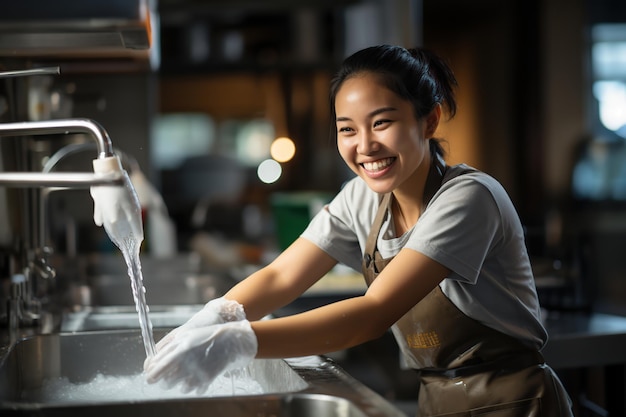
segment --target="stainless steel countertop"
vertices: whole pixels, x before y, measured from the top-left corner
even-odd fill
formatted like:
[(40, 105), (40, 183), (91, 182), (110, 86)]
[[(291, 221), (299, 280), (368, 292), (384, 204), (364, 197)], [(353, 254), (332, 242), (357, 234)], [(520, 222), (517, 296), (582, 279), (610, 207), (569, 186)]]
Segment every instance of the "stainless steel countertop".
[(547, 362), (552, 368), (558, 369), (603, 366), (621, 364), (626, 365), (626, 317), (597, 313), (551, 313), (548, 317), (545, 324), (549, 334), (549, 340), (542, 352)]

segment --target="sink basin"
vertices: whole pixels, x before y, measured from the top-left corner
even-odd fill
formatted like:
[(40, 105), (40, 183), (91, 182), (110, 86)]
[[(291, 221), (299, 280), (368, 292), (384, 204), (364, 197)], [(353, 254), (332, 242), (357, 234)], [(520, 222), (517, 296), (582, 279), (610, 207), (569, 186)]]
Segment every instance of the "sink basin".
[[(202, 266), (188, 254), (182, 254), (169, 258), (155, 258), (147, 256), (140, 257), (144, 286), (146, 290), (146, 300), (149, 305), (184, 305), (203, 304), (226, 293), (235, 283), (226, 271), (210, 270)], [(67, 275), (67, 283), (79, 276), (69, 294), (69, 302), (73, 305), (104, 306), (133, 306), (134, 302), (126, 264), (120, 254), (108, 255), (99, 254), (73, 262), (59, 256), (52, 263), (60, 276)]]
[[(66, 313), (63, 317), (61, 323), (61, 332), (76, 332), (106, 330), (129, 329), (139, 329), (139, 319), (135, 307), (127, 306), (106, 306), (100, 307), (85, 308), (79, 311)], [(150, 306), (149, 318), (154, 328), (160, 328), (165, 329), (177, 327), (186, 322), (193, 314), (201, 309), (204, 305), (191, 305), (169, 306)]]
[[(146, 299), (149, 305), (174, 305), (203, 304), (210, 300), (226, 293), (231, 287), (233, 283), (221, 277), (209, 274), (188, 273), (179, 275), (167, 276), (159, 274), (148, 275), (144, 273), (144, 286), (146, 290)], [(129, 276), (122, 274), (108, 274), (90, 277), (89, 287), (91, 294), (91, 304), (95, 306), (128, 305), (134, 305)]]
[[(146, 291), (146, 301), (150, 309), (150, 318), (155, 328), (172, 328), (181, 325), (210, 300), (224, 295), (234, 284), (233, 279), (226, 273), (203, 271), (192, 263), (187, 256), (182, 256), (164, 259), (146, 257), (142, 258), (143, 283)], [(95, 260), (91, 260), (88, 267), (84, 268), (86, 276), (77, 284), (70, 286), (67, 297), (69, 310), (63, 317), (61, 331), (68, 332), (125, 329), (137, 329), (139, 324), (129, 278), (123, 261), (120, 256), (98, 256)]]
[[(145, 356), (140, 333), (134, 330), (37, 335), (18, 342), (0, 359), (0, 415), (84, 416), (134, 416), (138, 415), (163, 416), (200, 416), (207, 417), (226, 416), (307, 417), (311, 416), (366, 417), (399, 417), (404, 415), (381, 397), (348, 375), (330, 360), (322, 357), (310, 357), (287, 360), (254, 360), (250, 366), (225, 383), (226, 389), (208, 396), (192, 397), (170, 391), (162, 391), (156, 396), (147, 395), (140, 373)], [(105, 388), (117, 388), (130, 378), (133, 382), (122, 387), (123, 394), (90, 390), (72, 398), (74, 390), (103, 378)], [(252, 381), (254, 389), (247, 391), (238, 387), (241, 380)], [(48, 387), (60, 384), (64, 387), (61, 391), (50, 391)]]
[[(120, 397), (126, 400), (140, 400), (158, 395), (162, 397), (186, 397), (190, 396), (180, 392), (156, 389), (161, 387), (147, 385), (135, 388), (133, 384), (144, 384), (141, 374), (143, 361), (142, 344), (139, 333), (133, 332), (93, 332), (95, 333), (43, 335), (21, 341), (8, 357), (3, 370), (0, 384), (3, 400), (23, 402), (34, 404), (45, 402), (56, 405), (67, 403), (116, 402)], [(251, 393), (279, 393), (299, 391), (307, 387), (307, 383), (292, 370), (283, 360), (256, 360), (238, 380), (251, 386)], [(106, 387), (107, 384), (114, 384), (132, 392), (121, 392), (115, 387)], [(223, 389), (217, 392), (231, 394), (233, 390)], [(99, 390), (106, 390), (106, 398), (101, 398)], [(94, 379), (98, 380), (88, 386)]]

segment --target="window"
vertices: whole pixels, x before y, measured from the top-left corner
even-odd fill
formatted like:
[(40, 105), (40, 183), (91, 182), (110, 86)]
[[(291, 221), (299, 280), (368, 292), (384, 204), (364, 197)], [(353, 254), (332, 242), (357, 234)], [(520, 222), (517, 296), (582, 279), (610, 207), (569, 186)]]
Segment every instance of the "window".
[(603, 127), (623, 138), (626, 139), (626, 24), (600, 24), (594, 26), (592, 30), (592, 56), (593, 95), (598, 102), (599, 119)]
[(151, 143), (152, 155), (152, 162), (157, 169), (175, 169), (186, 159), (191, 156), (206, 155), (210, 152), (215, 141), (216, 129), (212, 118), (205, 114), (195, 113), (176, 113), (156, 116), (153, 123), (153, 139)]
[(597, 106), (594, 134), (584, 145), (573, 171), (572, 181), (573, 195), (578, 199), (594, 201), (626, 201), (626, 24), (603, 24), (593, 25), (591, 33), (591, 87), (593, 97)]

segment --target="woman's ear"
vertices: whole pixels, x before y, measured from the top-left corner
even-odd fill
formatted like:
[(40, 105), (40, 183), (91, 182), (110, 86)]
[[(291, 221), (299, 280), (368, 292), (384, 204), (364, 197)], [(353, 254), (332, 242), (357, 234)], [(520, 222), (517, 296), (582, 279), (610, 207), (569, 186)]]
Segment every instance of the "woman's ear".
[(426, 123), (425, 138), (432, 138), (436, 131), (438, 127), (442, 111), (440, 104), (436, 104), (432, 111), (426, 116)]

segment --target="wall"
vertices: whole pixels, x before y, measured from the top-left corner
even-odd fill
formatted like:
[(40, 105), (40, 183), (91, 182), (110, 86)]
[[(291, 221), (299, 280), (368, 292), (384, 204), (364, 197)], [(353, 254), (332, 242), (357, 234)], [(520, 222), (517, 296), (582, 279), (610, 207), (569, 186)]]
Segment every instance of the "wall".
[(440, 2), (426, 1), (424, 13), (424, 46), (435, 51), (447, 60), (455, 73), (459, 83), (457, 94), (459, 105), (457, 116), (441, 130), (441, 135), (449, 142), (450, 152), (449, 163), (465, 162), (489, 173), (501, 181), (514, 200), (518, 200), (521, 191), (516, 181), (517, 169), (514, 143), (516, 138), (514, 128), (516, 122), (514, 85), (515, 39), (513, 20), (513, 9), (504, 3), (483, 1), (473, 4), (465, 4), (455, 1)]
[(450, 162), (465, 161), (495, 176), (508, 190), (522, 215), (529, 222), (540, 221), (550, 203), (568, 193), (572, 153), (577, 141), (589, 131), (586, 116), (586, 52), (585, 5), (583, 0), (561, 0), (500, 2), (487, 0), (469, 3), (454, 0), (424, 1), (424, 45), (448, 58), (459, 79), (459, 114), (442, 132), (450, 140)]
[(588, 31), (585, 27), (585, 6), (583, 0), (551, 0), (543, 3), (543, 19), (541, 27), (543, 44), (543, 92), (545, 107), (544, 129), (545, 145), (543, 150), (548, 157), (544, 160), (545, 186), (550, 196), (561, 196), (568, 192), (574, 147), (589, 133), (589, 122), (587, 118), (587, 105), (589, 85), (587, 81)]

